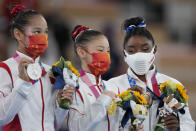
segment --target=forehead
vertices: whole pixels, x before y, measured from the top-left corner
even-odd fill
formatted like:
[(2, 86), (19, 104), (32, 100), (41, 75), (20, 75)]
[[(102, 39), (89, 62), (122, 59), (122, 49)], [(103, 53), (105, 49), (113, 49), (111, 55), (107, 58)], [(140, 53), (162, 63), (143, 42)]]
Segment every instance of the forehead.
[(137, 35), (138, 36), (132, 36), (127, 42), (127, 46), (139, 46), (148, 45), (152, 46), (153, 45), (151, 40), (150, 40), (146, 37), (145, 36), (141, 36)]
[(87, 46), (90, 47), (97, 47), (99, 46), (102, 47), (100, 46), (105, 47), (109, 47), (109, 43), (107, 38), (105, 36), (101, 35), (99, 36), (93, 37), (92, 40), (87, 43)]
[(45, 19), (42, 15), (35, 15), (29, 18), (29, 22), (27, 26), (25, 27), (28, 28), (39, 28), (43, 29), (47, 28), (47, 23)]

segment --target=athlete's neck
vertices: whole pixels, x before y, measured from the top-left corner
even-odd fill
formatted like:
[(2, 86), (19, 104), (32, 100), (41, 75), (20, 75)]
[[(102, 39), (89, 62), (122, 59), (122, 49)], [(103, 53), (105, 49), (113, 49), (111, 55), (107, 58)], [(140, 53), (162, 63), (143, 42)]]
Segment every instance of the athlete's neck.
[(81, 67), (83, 68), (81, 69), (88, 73), (92, 73), (91, 72), (88, 67), (87, 64), (82, 62)]
[(94, 75), (96, 80), (100, 79), (99, 78), (99, 76), (96, 76), (93, 74), (92, 73), (88, 67), (89, 66), (85, 63), (82, 63), (81, 68), (82, 66), (82, 70), (84, 70), (84, 71), (93, 75)]
[(17, 50), (18, 51), (25, 55), (29, 56), (30, 57), (34, 60), (38, 57), (34, 56), (33, 56), (28, 53), (25, 49), (18, 47)]

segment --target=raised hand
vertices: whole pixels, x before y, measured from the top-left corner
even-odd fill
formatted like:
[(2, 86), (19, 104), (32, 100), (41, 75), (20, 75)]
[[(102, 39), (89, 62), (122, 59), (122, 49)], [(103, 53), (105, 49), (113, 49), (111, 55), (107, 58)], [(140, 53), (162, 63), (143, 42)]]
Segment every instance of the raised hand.
[(30, 81), (30, 79), (27, 73), (27, 68), (28, 64), (35, 62), (32, 60), (30, 60), (26, 58), (21, 58), (18, 68), (19, 71), (19, 75), (18, 76), (22, 79), (26, 81)]
[(68, 99), (70, 102), (71, 105), (73, 101), (74, 89), (74, 88), (70, 86), (71, 87), (66, 88), (65, 90), (61, 90), (58, 92), (57, 99), (59, 106), (61, 102), (62, 97), (64, 99)]
[(139, 93), (142, 94), (144, 93), (144, 89), (142, 87), (135, 85), (134, 87), (130, 88), (130, 90), (135, 91), (141, 92)]
[(177, 117), (175, 115), (171, 114), (172, 115), (168, 115), (164, 117), (162, 121), (164, 126), (170, 131), (177, 131), (179, 127), (179, 121)]
[(104, 94), (108, 96), (109, 96), (114, 99), (115, 97), (115, 93), (111, 91), (105, 90), (104, 89), (103, 94)]

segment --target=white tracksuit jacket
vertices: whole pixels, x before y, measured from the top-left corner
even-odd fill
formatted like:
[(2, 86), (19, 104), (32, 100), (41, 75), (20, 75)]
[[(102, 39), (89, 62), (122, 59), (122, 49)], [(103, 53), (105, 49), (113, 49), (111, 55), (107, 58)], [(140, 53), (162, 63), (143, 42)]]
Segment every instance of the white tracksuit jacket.
[[(57, 91), (53, 89), (53, 85), (51, 83), (48, 73), (44, 76), (39, 81), (34, 84), (27, 82), (23, 80), (18, 77), (18, 64), (14, 58), (10, 58), (4, 62), (9, 66), (13, 78), (14, 88), (12, 88), (12, 84), (11, 79), (6, 70), (0, 67), (0, 126), (6, 125), (12, 121), (17, 114), (19, 118), (19, 122), (16, 124), (20, 124), (23, 131), (53, 131), (58, 128), (60, 128), (61, 124), (67, 113), (67, 111), (57, 107), (56, 101)], [(20, 58), (24, 57), (28, 59), (32, 59), (31, 58), (17, 51), (17, 53), (20, 57)], [(43, 65), (47, 73), (49, 71), (50, 67), (44, 64)], [(34, 62), (40, 61), (38, 57)]]
[[(153, 131), (158, 120), (158, 118), (156, 117), (158, 105), (159, 105), (159, 100), (154, 100), (152, 105), (149, 111), (147, 118), (144, 122), (144, 130), (147, 131)], [(186, 113), (182, 115), (183, 114), (177, 113), (179, 114), (180, 122), (180, 130), (183, 131), (195, 131), (195, 123), (192, 119), (190, 114), (189, 109), (188, 107), (185, 107), (185, 111)], [(129, 68), (127, 72), (128, 73), (130, 77), (134, 78), (136, 82), (136, 86), (137, 85), (141, 87), (145, 90), (146, 90), (147, 85), (151, 90), (152, 92), (152, 86), (151, 79), (153, 75), (155, 72), (155, 67), (154, 69), (149, 71), (146, 76), (147, 82), (148, 83), (145, 83), (138, 79), (138, 78)], [(110, 79), (109, 82), (113, 83), (116, 86), (121, 89), (126, 90), (130, 87), (128, 79), (127, 74), (123, 74), (123, 75)], [(170, 77), (160, 73), (158, 73), (157, 72), (156, 77), (158, 84), (165, 82), (170, 80), (174, 82), (179, 83), (178, 81), (173, 78)]]
[(120, 115), (122, 111), (120, 108), (117, 108), (117, 111), (115, 115), (107, 115), (107, 109), (110, 104), (112, 100), (109, 96), (102, 94), (103, 88), (102, 89), (103, 85), (102, 83), (104, 83), (106, 90), (114, 91), (117, 95), (119, 93), (119, 89), (113, 86), (111, 86), (111, 84), (106, 81), (102, 82), (101, 78), (100, 78), (98, 83), (96, 83), (96, 80), (94, 75), (87, 73), (86, 73), (89, 78), (94, 85), (98, 84), (100, 86), (95, 86), (96, 90), (99, 92), (100, 96), (96, 99), (96, 98), (86, 83), (84, 83), (79, 77), (79, 90), (76, 92), (73, 103), (69, 112), (67, 120), (69, 131), (119, 131), (120, 121), (122, 116)]

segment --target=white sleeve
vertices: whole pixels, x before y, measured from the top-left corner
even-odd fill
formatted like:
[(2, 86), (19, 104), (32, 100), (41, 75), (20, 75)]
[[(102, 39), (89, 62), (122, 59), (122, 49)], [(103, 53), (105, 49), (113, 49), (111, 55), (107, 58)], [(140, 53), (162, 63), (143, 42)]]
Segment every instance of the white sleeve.
[(27, 100), (27, 97), (30, 91), (30, 89), (32, 85), (30, 82), (26, 82), (19, 78), (18, 77), (14, 84), (14, 88), (12, 90), (12, 85), (10, 77), (5, 69), (0, 69), (0, 92), (1, 90), (0, 97), (0, 126), (1, 126), (5, 125), (12, 121), (15, 116), (20, 110)]
[(64, 121), (68, 113), (68, 110), (66, 110), (62, 108), (60, 108), (58, 103), (56, 100), (56, 104), (55, 117), (55, 130), (57, 131), (61, 128)]
[(185, 108), (185, 114), (177, 113), (179, 114), (180, 126), (180, 130), (183, 131), (181, 130), (186, 131), (195, 131), (195, 123), (192, 119), (189, 111), (189, 107), (185, 107), (184, 110)]
[(102, 93), (99, 97), (96, 101), (96, 102), (90, 105), (86, 105), (84, 108), (84, 104), (78, 94), (79, 93), (76, 93), (76, 97), (77, 99), (74, 98), (74, 102), (72, 105), (72, 107), (69, 112), (68, 125), (69, 131), (83, 131), (92, 129), (94, 126), (95, 125), (99, 122), (106, 116), (106, 112), (108, 107), (112, 100), (113, 99), (108, 96), (103, 94)]

